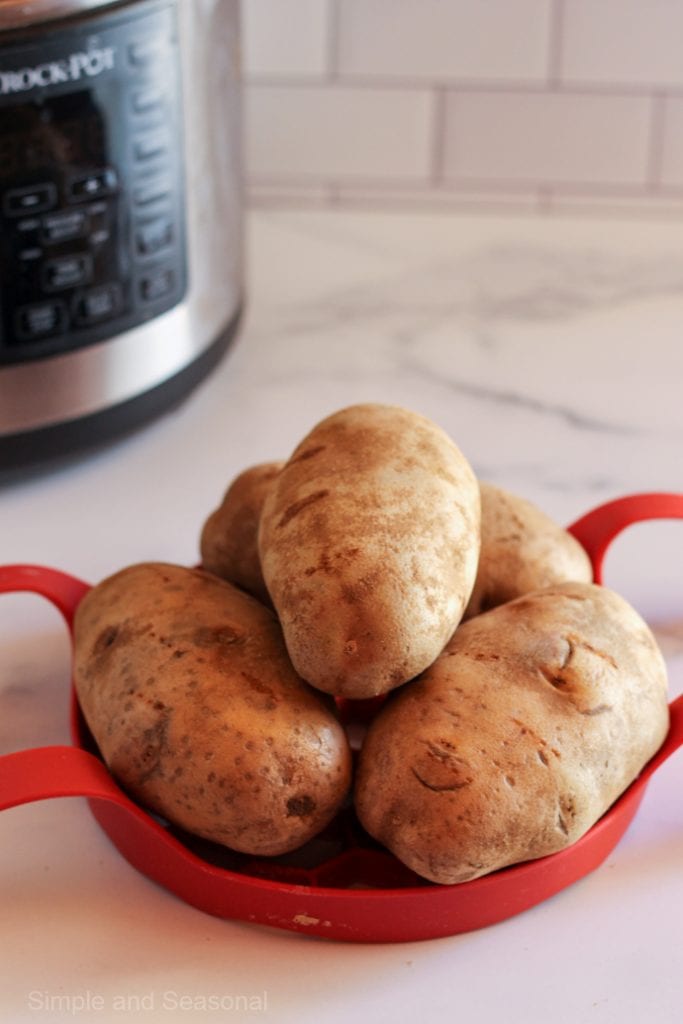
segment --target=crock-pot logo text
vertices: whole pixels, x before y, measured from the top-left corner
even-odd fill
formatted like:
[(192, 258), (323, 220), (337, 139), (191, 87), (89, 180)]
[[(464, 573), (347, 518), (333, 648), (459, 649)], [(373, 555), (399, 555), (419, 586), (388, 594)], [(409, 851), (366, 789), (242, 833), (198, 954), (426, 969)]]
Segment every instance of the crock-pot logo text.
[(0, 96), (26, 92), (30, 90), (95, 77), (114, 68), (116, 50), (112, 47), (102, 47), (73, 53), (64, 58), (14, 70), (0, 70)]

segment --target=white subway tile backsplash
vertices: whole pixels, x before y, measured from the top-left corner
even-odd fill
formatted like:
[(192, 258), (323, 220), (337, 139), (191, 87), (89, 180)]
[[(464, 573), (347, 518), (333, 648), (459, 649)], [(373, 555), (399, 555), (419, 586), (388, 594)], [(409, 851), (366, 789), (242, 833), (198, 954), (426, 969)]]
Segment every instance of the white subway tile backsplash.
[(683, 97), (668, 97), (665, 102), (664, 111), (661, 159), (659, 180), (662, 185), (683, 188)]
[(648, 165), (651, 102), (646, 97), (501, 91), (451, 93), (447, 96), (444, 156), (444, 178), (487, 182), (583, 183), (622, 185), (645, 184)]
[(533, 81), (546, 79), (552, 0), (398, 0), (338, 0), (338, 71), (344, 75), (359, 75), (369, 78), (384, 78), (442, 80), (447, 79)]
[(296, 177), (321, 180), (343, 180), (347, 178), (379, 178), (389, 181), (427, 179), (430, 168), (433, 120), (433, 96), (425, 89), (362, 89), (351, 87), (286, 86), (253, 85), (246, 96), (247, 146), (247, 165), (250, 176), (256, 180)]
[(660, 84), (683, 84), (683, 3), (679, 0), (567, 0), (563, 7), (563, 39), (561, 65), (562, 79), (568, 82), (597, 83), (614, 83), (630, 86)]
[(608, 213), (641, 216), (675, 216), (683, 201), (683, 0), (242, 0), (248, 195), (258, 205), (456, 206), (476, 210), (528, 207), (544, 212)]
[(247, 76), (321, 76), (328, 70), (329, 32), (330, 0), (243, 0), (241, 8), (244, 68)]

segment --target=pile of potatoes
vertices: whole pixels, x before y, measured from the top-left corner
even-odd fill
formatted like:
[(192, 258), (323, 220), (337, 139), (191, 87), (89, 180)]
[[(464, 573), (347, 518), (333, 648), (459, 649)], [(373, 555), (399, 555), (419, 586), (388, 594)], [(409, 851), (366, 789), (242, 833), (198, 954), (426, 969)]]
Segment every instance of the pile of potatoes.
[[(249, 854), (270, 856), (294, 850), (321, 831), (352, 792), (357, 815), (364, 828), (418, 874), (437, 883), (460, 883), (507, 865), (558, 851), (584, 835), (659, 748), (668, 730), (666, 667), (651, 632), (637, 613), (616, 593), (592, 583), (591, 563), (577, 541), (527, 501), (478, 480), (464, 455), (437, 424), (394, 405), (364, 404), (343, 409), (317, 424), (286, 461), (253, 466), (236, 478), (201, 530), (201, 570), (152, 562), (128, 567), (94, 587), (79, 605), (74, 626), (74, 679), (82, 711), (111, 772), (138, 802), (194, 834)], [(340, 703), (388, 695), (366, 731), (354, 771), (348, 736), (337, 715)]]

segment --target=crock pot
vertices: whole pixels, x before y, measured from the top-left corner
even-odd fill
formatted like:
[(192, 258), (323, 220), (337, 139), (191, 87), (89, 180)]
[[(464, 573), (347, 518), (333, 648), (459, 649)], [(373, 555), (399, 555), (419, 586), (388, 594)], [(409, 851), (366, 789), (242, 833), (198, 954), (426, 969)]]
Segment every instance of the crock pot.
[(242, 218), (239, 79), (239, 0), (2, 0), (0, 7), (0, 468), (90, 443), (134, 427), (174, 403), (204, 377), (223, 354), (236, 329), (242, 302)]

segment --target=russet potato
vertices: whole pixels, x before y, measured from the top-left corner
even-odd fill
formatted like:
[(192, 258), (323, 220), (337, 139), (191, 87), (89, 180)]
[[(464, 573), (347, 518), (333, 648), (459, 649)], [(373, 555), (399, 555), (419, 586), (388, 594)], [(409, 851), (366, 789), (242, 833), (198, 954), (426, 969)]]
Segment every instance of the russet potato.
[(350, 787), (351, 757), (346, 737), (330, 703), (297, 676), (288, 659), (276, 617), (256, 600), (207, 572), (159, 563), (146, 563), (126, 568), (94, 587), (79, 604), (74, 625), (74, 680), (82, 712), (112, 774), (137, 801), (186, 830), (239, 851), (257, 855), (277, 855), (295, 849), (321, 830), (337, 812)]
[(627, 602), (608, 589), (591, 584), (565, 583), (524, 596), (461, 624), (441, 657), (419, 678), (391, 697), (370, 727), (361, 752), (355, 795), (358, 816), (367, 830), (417, 873), (439, 883), (460, 883), (511, 864), (557, 852), (580, 838), (623, 792), (662, 743), (668, 729), (666, 665), (649, 628)]
[(266, 585), (282, 626), (289, 654), (298, 673), (319, 690), (351, 698), (366, 698), (385, 693), (417, 675), (436, 658), (460, 621), (474, 583), (479, 551), (479, 488), (471, 467), (453, 441), (432, 421), (399, 407), (369, 404), (346, 408), (319, 423), (298, 446), (277, 477), (263, 505), (259, 534), (260, 561)]
[(268, 593), (262, 575), (257, 543), (259, 522), (264, 501), (284, 463), (273, 461), (252, 466), (240, 473), (227, 488), (221, 503), (209, 516), (203, 526), (200, 538), (200, 548), (202, 567), (252, 594), (265, 604), (270, 604)]
[(480, 482), (481, 506), (481, 549), (475, 585), (463, 619), (470, 618), (524, 594), (564, 581), (592, 582), (592, 566), (587, 554), (576, 539), (531, 502), (489, 483)]

